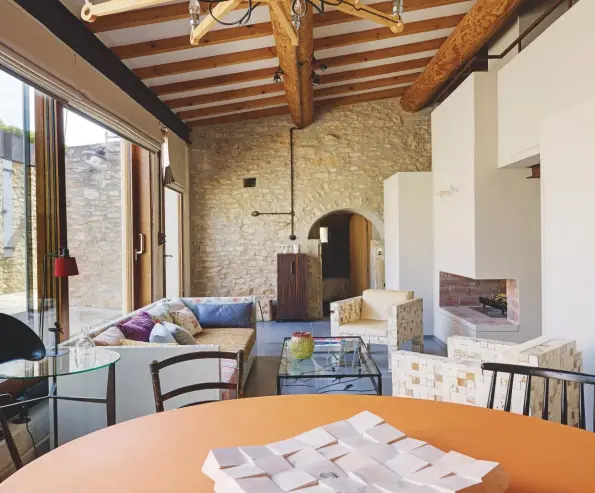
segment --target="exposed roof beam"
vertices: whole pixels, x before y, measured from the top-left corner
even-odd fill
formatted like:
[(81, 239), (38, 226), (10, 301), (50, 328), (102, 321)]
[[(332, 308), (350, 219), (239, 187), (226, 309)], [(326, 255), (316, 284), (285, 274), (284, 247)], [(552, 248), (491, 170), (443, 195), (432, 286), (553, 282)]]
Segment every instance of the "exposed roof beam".
[(128, 67), (91, 32), (82, 21), (75, 16), (58, 0), (15, 0), (16, 3), (71, 49), (75, 53), (118, 87), (162, 123), (184, 140), (188, 142), (189, 132), (188, 127), (174, 114), (172, 110), (132, 73)]
[[(350, 95), (318, 101), (316, 102), (316, 106), (325, 109), (363, 102), (367, 102), (398, 97), (402, 95), (406, 87), (400, 87), (354, 95)], [(188, 122), (189, 127), (230, 123), (266, 117), (284, 115), (290, 112), (287, 106), (278, 106), (280, 107), (269, 108), (261, 110), (245, 112), (198, 120)]]
[[(88, 26), (90, 30), (97, 33), (170, 21), (189, 18), (188, 9), (188, 2), (184, 1), (176, 4), (143, 9), (137, 11), (111, 15), (99, 18)], [(468, 0), (405, 0), (404, 7), (406, 12), (463, 2)], [(329, 11), (323, 15), (314, 15), (314, 28), (323, 25), (329, 25), (340, 22), (346, 22), (342, 19), (353, 16), (338, 11)], [(386, 12), (392, 12), (392, 2), (380, 2), (370, 5), (379, 10)], [(247, 3), (242, 3), (236, 9), (247, 9)], [(203, 9), (206, 14), (208, 9)]]
[[(452, 15), (408, 23), (404, 31), (396, 35), (386, 27), (346, 34), (319, 38), (314, 41), (314, 50), (320, 50), (348, 45), (357, 43), (387, 39), (394, 36), (402, 36), (421, 33), (433, 30), (454, 27), (461, 21), (464, 15)], [(189, 43), (188, 36), (184, 35), (131, 44), (115, 46), (110, 49), (122, 59), (126, 59), (172, 52), (189, 49), (197, 47)], [(273, 35), (271, 22), (264, 22), (245, 26), (228, 28), (209, 32), (201, 39), (198, 46), (213, 45)], [(314, 27), (319, 27), (353, 21), (357, 19), (351, 15), (338, 11), (330, 11), (323, 16), (318, 13), (314, 18), (320, 21)], [(392, 8), (392, 2), (382, 2), (371, 6), (382, 5), (384, 12)], [(340, 13), (342, 17), (330, 15)]]
[[(178, 115), (185, 120), (242, 111), (247, 109), (264, 108), (274, 106), (286, 105), (287, 102), (284, 95), (227, 104), (194, 109), (181, 112)], [(340, 95), (369, 90), (378, 89), (383, 87), (394, 86), (401, 84), (408, 84), (414, 81), (418, 74), (408, 74), (404, 75), (380, 79), (325, 88), (318, 88), (314, 90), (314, 98), (321, 98)]]
[(112, 51), (122, 59), (128, 59), (143, 56), (161, 54), (186, 49), (212, 45), (272, 35), (272, 30), (270, 22), (265, 22), (251, 25), (211, 31), (204, 35), (197, 46), (191, 45), (187, 34), (182, 36), (167, 38), (144, 42), (112, 47)]
[[(152, 90), (158, 95), (171, 94), (214, 87), (219, 87), (231, 84), (247, 82), (272, 78), (277, 68), (268, 68), (212, 77), (195, 79), (187, 81), (151, 86)], [(437, 50), (447, 38), (440, 38), (431, 40), (371, 51), (331, 57), (320, 61), (332, 68), (342, 66), (372, 61), (429, 51)], [(342, 72), (334, 74), (322, 74), (321, 80), (328, 78), (339, 77)], [(416, 59), (398, 63), (414, 65), (401, 69), (415, 68)]]
[(237, 64), (246, 63), (270, 59), (277, 57), (277, 51), (275, 47), (266, 47), (233, 53), (212, 56), (146, 67), (135, 69), (133, 71), (137, 76), (143, 79), (158, 77), (202, 70)]
[(161, 95), (172, 94), (214, 87), (219, 87), (232, 84), (248, 82), (272, 78), (277, 69), (276, 67), (267, 68), (210, 77), (158, 85), (151, 86), (151, 88), (156, 94)]
[[(230, 65), (269, 59), (276, 57), (277, 53), (274, 47), (268, 47), (238, 52), (163, 64), (135, 69), (134, 73), (143, 79), (196, 71)], [(387, 28), (375, 29), (326, 37), (314, 40), (314, 50), (320, 50), (340, 46), (344, 46), (383, 39), (387, 37), (435, 31), (437, 25), (440, 30), (445, 25), (452, 28), (464, 16), (450, 16), (417, 23), (409, 23), (405, 32), (394, 36)], [(394, 47), (395, 49), (420, 44), (418, 43), (412, 43)], [(407, 29), (416, 29), (413, 33)]]
[(283, 71), (283, 81), (287, 103), (293, 124), (299, 128), (304, 128), (311, 124), (314, 118), (313, 107), (313, 87), (311, 78), (312, 70), (313, 42), (313, 9), (309, 8), (300, 21), (300, 26), (297, 30), (298, 46), (296, 46), (291, 37), (287, 32), (287, 23), (290, 17), (291, 0), (281, 0), (279, 4), (280, 9), (269, 8), (269, 10), (279, 61), (279, 65)]
[(395, 34), (385, 27), (363, 31), (352, 32), (350, 33), (314, 39), (314, 49), (318, 51), (361, 43), (370, 42), (386, 39), (399, 37), (422, 33), (436, 30), (456, 27), (461, 20), (463, 19), (464, 15), (452, 15), (454, 16), (441, 17), (415, 22), (407, 23), (405, 30), (401, 33)]
[[(99, 18), (89, 26), (92, 31), (96, 33), (114, 30), (141, 26), (182, 19), (189, 19), (189, 12), (188, 1), (171, 5), (159, 6), (106, 16)], [(247, 3), (243, 2), (235, 9), (243, 9), (247, 8)], [(201, 14), (208, 14), (208, 8), (201, 8)]]
[[(209, 104), (217, 102), (250, 97), (259, 96), (283, 92), (283, 86), (278, 83), (270, 83), (239, 89), (202, 94), (174, 99), (165, 102), (172, 108), (179, 108), (196, 106)], [(338, 72), (331, 74), (321, 75), (320, 80), (321, 85), (370, 77), (395, 73), (418, 68), (423, 68), (432, 58), (421, 58), (402, 62), (388, 64), (360, 69)], [(413, 74), (417, 77), (419, 73)]]
[(441, 88), (482, 48), (503, 25), (516, 9), (522, 4), (523, 0), (478, 0), (442, 46), (418, 79), (405, 94), (401, 102), (403, 109), (413, 112), (419, 110), (432, 101)]

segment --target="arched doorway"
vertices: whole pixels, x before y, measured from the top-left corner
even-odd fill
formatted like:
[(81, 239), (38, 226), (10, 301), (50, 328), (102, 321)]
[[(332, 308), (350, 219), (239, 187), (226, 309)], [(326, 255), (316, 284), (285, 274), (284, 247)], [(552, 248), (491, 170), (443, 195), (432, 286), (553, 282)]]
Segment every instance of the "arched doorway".
[[(308, 240), (321, 240), (319, 255), (320, 260), (322, 313), (324, 317), (329, 316), (331, 302), (361, 295), (364, 290), (373, 287), (377, 288), (384, 287), (384, 267), (383, 260), (382, 223), (377, 217), (368, 218), (361, 214), (352, 210), (346, 209), (332, 212), (323, 216), (312, 225), (308, 235)], [(382, 259), (379, 258), (378, 251), (382, 255)], [(378, 219), (374, 222), (370, 219)], [(323, 234), (321, 239), (321, 230)]]

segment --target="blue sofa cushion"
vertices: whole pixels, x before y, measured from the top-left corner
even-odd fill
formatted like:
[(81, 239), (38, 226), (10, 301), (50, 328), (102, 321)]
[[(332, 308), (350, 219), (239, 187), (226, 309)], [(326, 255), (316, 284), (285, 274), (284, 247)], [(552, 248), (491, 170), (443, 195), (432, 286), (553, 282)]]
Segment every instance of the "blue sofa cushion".
[(252, 328), (252, 313), (253, 303), (208, 304), (203, 304), (199, 303), (194, 305), (191, 309), (197, 318), (202, 328)]

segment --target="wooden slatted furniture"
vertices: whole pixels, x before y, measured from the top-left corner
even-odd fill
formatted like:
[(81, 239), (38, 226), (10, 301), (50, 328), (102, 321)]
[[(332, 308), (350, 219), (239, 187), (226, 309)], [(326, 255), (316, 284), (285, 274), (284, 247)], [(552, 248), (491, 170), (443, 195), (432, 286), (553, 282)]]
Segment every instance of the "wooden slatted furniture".
[[(543, 400), (542, 419), (548, 420), (549, 412), (549, 399), (550, 379), (559, 380), (562, 386), (561, 395), (561, 424), (568, 424), (568, 384), (578, 384), (579, 398), (579, 412), (578, 427), (586, 430), (585, 403), (585, 384), (595, 386), (595, 375), (567, 371), (500, 363), (482, 363), (482, 370), (493, 371), (490, 387), (487, 407), (493, 410), (498, 373), (509, 373), (509, 377), (503, 411), (510, 412), (515, 374), (527, 378), (525, 390), (523, 408), (523, 414), (528, 416), (530, 407), (532, 378), (543, 378)], [(593, 426), (595, 431), (595, 414)]]
[[(171, 357), (159, 362), (155, 360), (150, 363), (150, 371), (152, 379), (155, 402), (156, 412), (163, 412), (164, 408), (163, 403), (168, 400), (180, 395), (198, 391), (214, 389), (235, 391), (235, 398), (239, 399), (242, 394), (243, 384), (244, 352), (241, 350), (236, 353), (231, 352), (209, 351), (187, 353)], [(235, 361), (237, 374), (234, 382), (207, 382), (189, 385), (177, 388), (165, 393), (161, 390), (160, 371), (172, 365), (194, 360), (200, 360), (202, 359), (208, 359), (231, 360)], [(206, 400), (187, 404), (181, 407), (192, 406), (215, 401), (211, 400)]]

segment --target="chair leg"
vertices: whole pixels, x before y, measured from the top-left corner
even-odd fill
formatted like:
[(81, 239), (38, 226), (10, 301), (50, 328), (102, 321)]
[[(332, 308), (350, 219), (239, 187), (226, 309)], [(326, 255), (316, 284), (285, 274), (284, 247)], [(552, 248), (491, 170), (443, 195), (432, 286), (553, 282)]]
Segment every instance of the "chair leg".
[(3, 433), (5, 441), (16, 470), (23, 468), (23, 463), (21, 458), (17, 447), (13, 437), (10, 431), (7, 420), (3, 411), (0, 408), (0, 427)]

